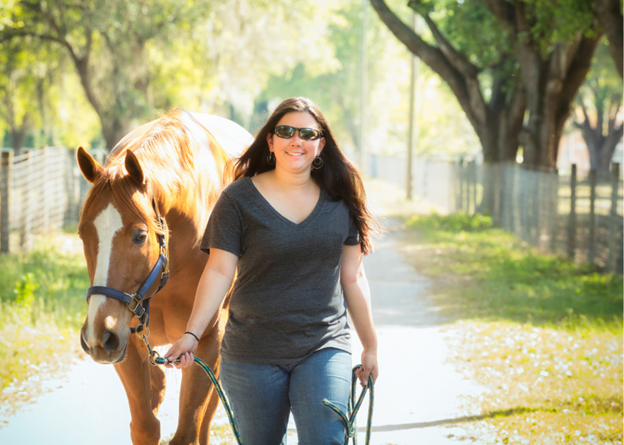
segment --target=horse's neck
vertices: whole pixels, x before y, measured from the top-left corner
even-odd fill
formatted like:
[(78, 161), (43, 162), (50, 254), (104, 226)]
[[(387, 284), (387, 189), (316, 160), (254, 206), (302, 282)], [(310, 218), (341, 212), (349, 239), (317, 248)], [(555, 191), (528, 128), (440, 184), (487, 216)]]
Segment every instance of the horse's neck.
[(193, 251), (198, 249), (198, 244), (203, 234), (203, 229), (201, 230), (193, 219), (178, 210), (174, 208), (168, 212), (166, 219), (168, 228), (170, 233), (169, 244), (169, 252), (172, 269), (194, 259), (192, 255), (188, 255)]

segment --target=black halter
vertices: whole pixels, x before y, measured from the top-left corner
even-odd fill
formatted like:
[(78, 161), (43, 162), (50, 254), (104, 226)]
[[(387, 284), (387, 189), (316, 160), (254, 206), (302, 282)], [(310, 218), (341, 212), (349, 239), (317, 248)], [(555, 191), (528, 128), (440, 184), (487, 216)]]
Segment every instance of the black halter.
[[(148, 291), (152, 286), (160, 275), (161, 281), (155, 295), (165, 286), (169, 277), (169, 262), (165, 235), (157, 234), (158, 241), (160, 245), (160, 256), (147, 278), (136, 293), (131, 294), (112, 288), (104, 286), (93, 286), (88, 289), (86, 298), (88, 302), (90, 296), (96, 294), (102, 295), (116, 299), (127, 304), (129, 310), (139, 318), (139, 325), (131, 328), (131, 333), (137, 333), (147, 328), (149, 321), (149, 311), (151, 298), (152, 296), (145, 298)], [(152, 204), (160, 225), (163, 232), (166, 232), (166, 226), (164, 218), (160, 215), (154, 195), (152, 195)]]

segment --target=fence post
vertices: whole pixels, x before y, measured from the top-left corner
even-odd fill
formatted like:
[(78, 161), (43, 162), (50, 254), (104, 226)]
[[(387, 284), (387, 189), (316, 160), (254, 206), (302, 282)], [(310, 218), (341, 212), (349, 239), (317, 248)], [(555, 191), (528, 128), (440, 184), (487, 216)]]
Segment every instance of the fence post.
[(620, 163), (612, 163), (611, 178), (612, 185), (611, 204), (609, 234), (609, 254), (607, 266), (609, 271), (616, 273), (617, 263), (616, 265), (620, 241), (618, 239), (618, 232), (619, 218), (617, 214), (618, 189), (619, 183), (619, 177)]
[(28, 215), (30, 210), (28, 205), (29, 201), (28, 197), (29, 193), (30, 175), (29, 177), (30, 167), (31, 150), (24, 152), (24, 157), (21, 170), (22, 179), (20, 188), (21, 202), (20, 208), (21, 212), (20, 217), (19, 238), (20, 252), (25, 253), (28, 249), (29, 220)]
[(48, 233), (50, 230), (50, 197), (49, 188), (51, 183), (50, 178), (50, 152), (48, 147), (43, 147), (43, 176), (44, 178), (42, 191), (43, 193), (43, 226), (42, 233)]
[(541, 178), (542, 172), (539, 168), (533, 171), (532, 191), (531, 195), (532, 203), (531, 217), (532, 221), (532, 243), (534, 246), (541, 247), (541, 243), (540, 204), (542, 194), (541, 185)]
[(550, 250), (554, 255), (557, 251), (557, 235), (559, 231), (559, 179), (558, 170), (555, 170), (555, 172), (551, 174), (549, 181), (548, 193), (549, 199), (549, 204), (551, 219), (549, 227), (550, 235)]
[(463, 159), (460, 159), (459, 166), (459, 198), (460, 196), (459, 202), (459, 206), (458, 211), (464, 209), (464, 167), (464, 163)]
[(595, 204), (596, 194), (597, 172), (594, 168), (589, 172), (590, 194), (589, 226), (588, 241), (588, 255), (587, 260), (593, 264), (595, 260), (596, 251), (595, 240)]
[(68, 148), (65, 152), (66, 156), (65, 157), (66, 172), (65, 179), (65, 185), (67, 196), (67, 203), (64, 218), (64, 227), (70, 226), (76, 223), (77, 212), (76, 207), (77, 207), (76, 198), (76, 187), (73, 169), (74, 162), (76, 155), (76, 151)]
[(576, 232), (576, 193), (577, 171), (577, 165), (572, 163), (572, 168), (570, 180), (570, 211), (568, 223), (568, 249), (567, 253), (569, 259), (574, 260), (575, 256)]
[(477, 165), (475, 160), (474, 159), (471, 163), (472, 169), (472, 194), (473, 208), (472, 213), (473, 215), (477, 213), (477, 192), (478, 176)]
[(9, 207), (10, 203), (10, 189), (13, 158), (13, 152), (1, 152), (0, 168), (1, 180), (0, 185), (1, 189), (0, 198), (0, 253), (9, 253), (10, 221), (10, 211)]

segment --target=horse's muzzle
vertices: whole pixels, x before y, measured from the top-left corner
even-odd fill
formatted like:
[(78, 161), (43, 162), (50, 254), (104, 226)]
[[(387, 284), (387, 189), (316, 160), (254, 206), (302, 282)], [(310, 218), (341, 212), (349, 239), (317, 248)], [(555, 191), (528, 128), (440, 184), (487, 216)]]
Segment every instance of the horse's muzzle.
[(87, 338), (84, 327), (80, 331), (80, 340), (82, 349), (97, 363), (106, 364), (112, 364), (121, 362), (124, 359), (127, 346), (127, 338), (123, 342), (118, 334), (112, 331), (106, 330), (100, 335), (94, 336), (97, 338)]

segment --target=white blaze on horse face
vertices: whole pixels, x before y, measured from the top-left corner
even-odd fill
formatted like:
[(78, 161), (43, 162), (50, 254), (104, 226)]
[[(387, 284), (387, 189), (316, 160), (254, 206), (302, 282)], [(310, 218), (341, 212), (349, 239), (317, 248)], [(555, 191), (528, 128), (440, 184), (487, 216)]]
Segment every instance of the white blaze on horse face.
[[(123, 228), (121, 216), (115, 207), (111, 203), (95, 218), (94, 223), (98, 239), (97, 259), (95, 272), (93, 286), (106, 286), (108, 277), (112, 247), (112, 242), (116, 233)], [(106, 296), (94, 294), (89, 298), (88, 313), (87, 342), (92, 340), (94, 332), (94, 327), (93, 323), (99, 308), (106, 300)]]

